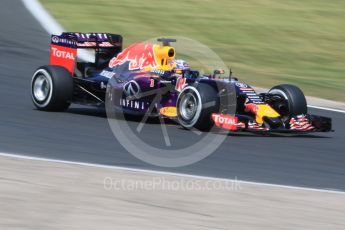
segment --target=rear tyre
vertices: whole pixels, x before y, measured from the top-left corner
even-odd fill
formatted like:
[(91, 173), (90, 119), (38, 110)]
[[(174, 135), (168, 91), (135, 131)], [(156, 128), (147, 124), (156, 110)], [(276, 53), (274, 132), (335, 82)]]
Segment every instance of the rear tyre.
[(283, 116), (290, 117), (290, 118), (294, 116), (303, 114), (307, 114), (307, 103), (304, 94), (301, 89), (296, 86), (288, 84), (281, 84), (283, 85), (274, 86), (273, 88), (269, 90), (269, 94), (278, 95), (285, 99), (286, 104), (287, 102), (286, 109), (283, 110), (285, 111), (279, 111), (279, 108), (275, 108), (275, 106), (273, 106), (274, 108), (278, 110), (278, 112), (282, 114)]
[(180, 124), (185, 128), (189, 129), (193, 127), (200, 130), (204, 131), (208, 131), (212, 128), (213, 124), (211, 117), (212, 113), (217, 113), (219, 109), (219, 101), (216, 90), (209, 85), (201, 83), (197, 87), (191, 86), (186, 86), (183, 90), (179, 95), (177, 102), (177, 117)]
[(71, 75), (64, 67), (51, 65), (47, 65), (41, 67), (36, 70), (32, 78), (31, 85), (31, 92), (32, 100), (34, 104), (38, 110), (49, 111), (64, 111), (70, 106), (70, 102), (72, 98), (73, 94), (73, 80)]

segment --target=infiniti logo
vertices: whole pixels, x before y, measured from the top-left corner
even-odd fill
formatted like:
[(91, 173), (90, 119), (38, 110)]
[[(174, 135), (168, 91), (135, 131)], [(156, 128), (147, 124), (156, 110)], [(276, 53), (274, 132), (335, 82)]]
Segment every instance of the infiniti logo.
[(59, 42), (59, 37), (57, 36), (53, 36), (52, 38), (52, 42), (57, 43)]
[(130, 81), (124, 85), (123, 90), (126, 96), (130, 98), (129, 99), (134, 97), (135, 98), (140, 98), (140, 94), (141, 90), (140, 87), (136, 81), (132, 80)]

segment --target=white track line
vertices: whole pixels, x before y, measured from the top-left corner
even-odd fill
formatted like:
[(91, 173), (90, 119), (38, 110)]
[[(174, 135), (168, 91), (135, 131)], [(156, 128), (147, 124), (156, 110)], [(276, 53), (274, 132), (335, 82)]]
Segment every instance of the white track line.
[(345, 113), (345, 112), (344, 110), (329, 108), (319, 106), (309, 105), (308, 106), (308, 107), (316, 109), (329, 111), (341, 113)]
[(150, 170), (134, 168), (118, 166), (112, 166), (99, 164), (87, 163), (72, 161), (45, 158), (22, 155), (7, 153), (0, 152), (0, 156), (18, 159), (30, 160), (46, 162), (67, 164), (71, 165), (75, 165), (87, 167), (101, 168), (102, 169), (118, 170), (130, 172), (135, 172), (153, 174), (157, 174), (165, 176), (173, 176), (189, 178), (194, 179), (209, 180), (229, 182), (233, 182), (235, 181), (239, 183), (251, 185), (264, 186), (269, 187), (290, 189), (317, 192), (345, 195), (345, 191), (326, 189), (320, 189), (304, 187), (284, 185), (265, 183), (246, 181), (236, 179), (232, 179), (212, 177), (195, 175), (188, 174), (154, 170)]
[(48, 13), (38, 0), (22, 0), (22, 1), (24, 5), (29, 11), (37, 20), (44, 29), (50, 34), (59, 34), (64, 31), (63, 27)]
[[(42, 5), (38, 0), (22, 0), (22, 1), (24, 5), (27, 9), (36, 19), (39, 23), (49, 34), (53, 34), (57, 35), (62, 33), (62, 32), (66, 31), (49, 13)], [(82, 60), (90, 62), (94, 62), (94, 56), (84, 49), (80, 49), (79, 51), (78, 49), (78, 58), (82, 59)]]

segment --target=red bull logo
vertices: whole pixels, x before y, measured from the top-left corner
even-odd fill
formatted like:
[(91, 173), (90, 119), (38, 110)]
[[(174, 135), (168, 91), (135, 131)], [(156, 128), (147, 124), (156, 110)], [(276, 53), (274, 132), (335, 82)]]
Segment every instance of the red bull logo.
[(259, 104), (249, 103), (245, 105), (245, 110), (246, 112), (250, 112), (256, 115), (256, 122), (260, 124), (263, 124), (263, 117), (278, 117), (281, 115), (278, 113), (272, 108), (269, 105), (265, 104)]
[(158, 65), (155, 58), (154, 47), (154, 45), (152, 44), (137, 43), (130, 46), (124, 50), (114, 58), (110, 60), (109, 65), (110, 69), (118, 65), (120, 65), (128, 61), (129, 61), (129, 70), (133, 70), (150, 68), (154, 68)]

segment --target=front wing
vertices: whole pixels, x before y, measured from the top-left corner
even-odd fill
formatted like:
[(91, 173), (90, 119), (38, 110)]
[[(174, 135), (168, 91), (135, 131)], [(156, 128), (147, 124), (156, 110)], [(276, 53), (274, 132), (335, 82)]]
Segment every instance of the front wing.
[(290, 121), (284, 124), (284, 127), (274, 128), (269, 127), (264, 124), (260, 124), (256, 123), (254, 119), (250, 117), (245, 117), (241, 115), (237, 115), (233, 116), (224, 114), (212, 114), (212, 119), (216, 127), (224, 129), (231, 131), (241, 131), (265, 133), (300, 133), (323, 132), (332, 132), (332, 122), (331, 118), (321, 116), (311, 115), (301, 115), (291, 118)]

